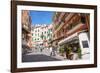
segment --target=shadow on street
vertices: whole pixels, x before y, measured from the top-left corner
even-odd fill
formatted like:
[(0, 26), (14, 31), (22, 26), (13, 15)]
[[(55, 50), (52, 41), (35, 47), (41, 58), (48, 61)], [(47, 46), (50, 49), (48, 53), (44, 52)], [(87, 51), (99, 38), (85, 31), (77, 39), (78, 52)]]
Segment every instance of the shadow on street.
[(22, 62), (35, 62), (48, 61), (60, 61), (60, 59), (57, 59), (50, 56), (48, 56), (44, 54), (39, 54), (29, 55), (25, 54), (27, 55), (23, 55), (22, 58)]

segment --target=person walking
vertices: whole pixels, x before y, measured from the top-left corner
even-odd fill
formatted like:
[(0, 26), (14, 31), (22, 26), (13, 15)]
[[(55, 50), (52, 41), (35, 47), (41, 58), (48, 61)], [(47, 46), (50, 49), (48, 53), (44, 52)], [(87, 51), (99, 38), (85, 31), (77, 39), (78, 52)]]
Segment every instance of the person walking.
[(50, 56), (54, 55), (52, 53), (52, 46), (50, 46)]
[(40, 50), (41, 53), (43, 51), (43, 47), (41, 47)]
[(53, 56), (55, 56), (55, 47), (53, 45), (52, 52)]

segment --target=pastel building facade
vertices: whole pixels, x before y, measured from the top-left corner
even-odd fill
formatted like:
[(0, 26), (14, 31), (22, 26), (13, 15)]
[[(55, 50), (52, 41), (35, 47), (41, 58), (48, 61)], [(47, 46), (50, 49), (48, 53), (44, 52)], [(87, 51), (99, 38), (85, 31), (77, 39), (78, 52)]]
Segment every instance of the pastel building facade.
[(48, 47), (48, 42), (52, 37), (52, 29), (51, 25), (43, 24), (35, 24), (35, 26), (32, 26), (32, 31), (31, 29), (32, 35), (33, 47), (38, 47), (36, 46), (41, 45), (45, 47)]

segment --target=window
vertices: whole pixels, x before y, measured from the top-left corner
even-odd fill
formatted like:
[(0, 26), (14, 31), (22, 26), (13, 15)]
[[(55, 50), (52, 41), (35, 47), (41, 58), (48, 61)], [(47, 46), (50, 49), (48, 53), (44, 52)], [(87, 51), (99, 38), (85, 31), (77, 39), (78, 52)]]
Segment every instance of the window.
[(43, 36), (43, 31), (42, 34)]
[(86, 22), (85, 16), (81, 16), (81, 21), (84, 25)]
[(45, 33), (46, 35), (46, 30)]
[(82, 42), (83, 48), (88, 48), (89, 47), (88, 42), (87, 40), (83, 41)]

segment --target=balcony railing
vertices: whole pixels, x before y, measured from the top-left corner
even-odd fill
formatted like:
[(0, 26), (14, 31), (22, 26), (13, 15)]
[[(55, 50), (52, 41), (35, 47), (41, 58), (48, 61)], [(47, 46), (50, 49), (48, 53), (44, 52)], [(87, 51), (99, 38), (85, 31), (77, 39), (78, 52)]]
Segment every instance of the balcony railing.
[(63, 25), (64, 25), (63, 21), (61, 24), (57, 25), (54, 33), (55, 33), (60, 30)]
[(71, 13), (65, 18), (65, 22), (67, 22), (74, 14), (75, 13)]
[(24, 29), (28, 32), (32, 31), (30, 30), (32, 29), (28, 26), (30, 25), (27, 25), (23, 24), (22, 27)]
[(65, 14), (65, 12), (62, 12), (59, 17), (59, 21), (61, 21), (63, 18)]
[(67, 21), (75, 14), (73, 13), (72, 13), (68, 14), (68, 15), (65, 19), (65, 23), (63, 22), (62, 22), (57, 25), (56, 24), (56, 28), (55, 26), (56, 30), (55, 33), (60, 30)]
[(79, 23), (81, 24), (78, 24), (66, 33), (66, 34), (70, 34), (74, 32), (75, 31), (81, 29), (79, 30), (83, 30), (83, 27), (85, 29), (86, 28), (86, 24)]

